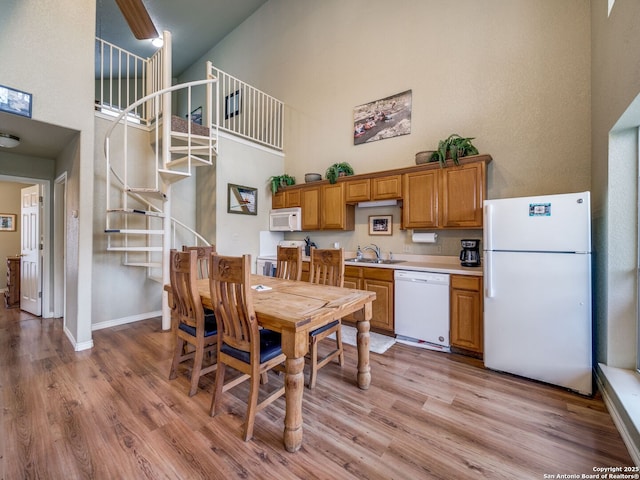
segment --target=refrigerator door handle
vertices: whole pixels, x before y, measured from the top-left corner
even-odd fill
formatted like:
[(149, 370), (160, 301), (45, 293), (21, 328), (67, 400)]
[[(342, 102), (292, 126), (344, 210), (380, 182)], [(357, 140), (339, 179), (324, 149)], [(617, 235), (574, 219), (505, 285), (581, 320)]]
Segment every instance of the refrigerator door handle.
[(485, 294), (485, 298), (494, 298), (494, 293), (492, 275), (492, 251), (485, 251), (485, 265), (484, 276)]
[(484, 250), (492, 250), (492, 235), (493, 227), (492, 229), (493, 217), (493, 204), (485, 204), (484, 209), (484, 222), (485, 226), (484, 231)]

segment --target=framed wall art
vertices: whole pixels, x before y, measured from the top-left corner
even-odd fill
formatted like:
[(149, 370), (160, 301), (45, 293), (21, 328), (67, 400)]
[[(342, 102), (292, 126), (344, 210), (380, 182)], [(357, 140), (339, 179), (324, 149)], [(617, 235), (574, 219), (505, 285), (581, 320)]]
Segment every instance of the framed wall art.
[(228, 213), (244, 214), (253, 215), (257, 215), (257, 188), (233, 184), (228, 184)]
[(392, 235), (392, 231), (393, 215), (376, 215), (374, 216), (369, 216), (369, 235)]
[(353, 116), (354, 120), (354, 145), (381, 140), (411, 133), (412, 90), (407, 91), (355, 107)]
[(15, 232), (16, 230), (16, 220), (17, 214), (10, 214), (0, 213), (0, 231)]
[(231, 93), (225, 97), (225, 119), (228, 119), (232, 117), (240, 114), (241, 110), (241, 90), (236, 90), (235, 92)]
[(31, 118), (32, 114), (32, 94), (25, 92), (1, 85), (0, 86), (0, 111), (20, 115), (26, 117)]

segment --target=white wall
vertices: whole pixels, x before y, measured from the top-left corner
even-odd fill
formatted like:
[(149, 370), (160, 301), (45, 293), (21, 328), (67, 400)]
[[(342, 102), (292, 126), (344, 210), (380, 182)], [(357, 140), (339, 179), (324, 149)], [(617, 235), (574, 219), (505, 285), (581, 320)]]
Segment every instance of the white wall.
[[(590, 4), (582, 0), (548, 1), (514, 0), (459, 0), (444, 2), (433, 0), (406, 0), (400, 3), (381, 0), (322, 1), (270, 0), (194, 65), (185, 75), (197, 75), (205, 60), (286, 102), (285, 149), (285, 171), (301, 181), (307, 172), (323, 172), (334, 162), (349, 161), (357, 174), (413, 165), (417, 151), (434, 148), (439, 140), (453, 133), (474, 137), (480, 151), (494, 156), (488, 170), (488, 198), (588, 190), (590, 186)], [(413, 99), (412, 134), (357, 146), (353, 145), (353, 107), (410, 89)], [(382, 212), (357, 212), (355, 233), (336, 236), (346, 248), (373, 240), (365, 234), (367, 215)], [(476, 231), (442, 236), (441, 253), (457, 254), (461, 237), (479, 238)], [(408, 241), (405, 233), (397, 231), (385, 246), (392, 251), (402, 251)], [(311, 232), (326, 247), (336, 234)], [(412, 245), (416, 253), (432, 253), (431, 247)]]
[(77, 246), (74, 261), (68, 263), (67, 288), (68, 297), (78, 308), (68, 308), (67, 325), (73, 328), (70, 333), (77, 345), (85, 345), (91, 342), (91, 264), (93, 181), (93, 80), (95, 21), (95, 3), (82, 0), (61, 0), (53, 4), (36, 0), (5, 0), (3, 4), (3, 13), (0, 17), (0, 57), (5, 65), (14, 67), (0, 69), (0, 83), (33, 94), (33, 119), (77, 130), (80, 134), (69, 147), (74, 153), (66, 152), (65, 164), (74, 166), (67, 193), (72, 203), (78, 206), (79, 215), (75, 227), (67, 233), (73, 235), (68, 244)]

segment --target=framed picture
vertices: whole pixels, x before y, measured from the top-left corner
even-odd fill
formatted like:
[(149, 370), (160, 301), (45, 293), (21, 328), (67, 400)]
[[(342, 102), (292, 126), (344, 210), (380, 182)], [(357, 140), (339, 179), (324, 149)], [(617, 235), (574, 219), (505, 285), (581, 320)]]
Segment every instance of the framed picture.
[(32, 114), (32, 94), (21, 91), (0, 85), (0, 111), (11, 113), (31, 118)]
[(392, 231), (393, 215), (378, 215), (376, 216), (369, 216), (369, 235), (392, 235)]
[(232, 213), (253, 215), (257, 215), (257, 188), (256, 188), (233, 184), (228, 184), (228, 213)]
[(0, 231), (5, 231), (12, 232), (16, 231), (16, 214), (6, 214), (2, 213), (0, 216)]
[(411, 133), (412, 90), (407, 91), (355, 107), (353, 114), (354, 122), (353, 127), (354, 145), (377, 141)]
[(225, 97), (225, 119), (228, 119), (232, 117), (240, 114), (241, 110), (241, 90), (237, 90), (230, 94)]
[(191, 121), (197, 124), (202, 125), (202, 107), (200, 106), (192, 111), (190, 115), (187, 116), (188, 120), (190, 118)]

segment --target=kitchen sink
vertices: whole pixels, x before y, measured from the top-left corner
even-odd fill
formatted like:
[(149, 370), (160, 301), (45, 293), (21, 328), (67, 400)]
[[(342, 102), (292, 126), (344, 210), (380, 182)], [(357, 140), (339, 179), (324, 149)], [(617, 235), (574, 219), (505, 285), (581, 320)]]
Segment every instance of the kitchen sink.
[(401, 263), (406, 261), (404, 260), (392, 260), (388, 259), (386, 260), (382, 259), (364, 258), (359, 259), (357, 258), (349, 258), (344, 260), (347, 262), (355, 262), (359, 263), (378, 264), (396, 264)]

